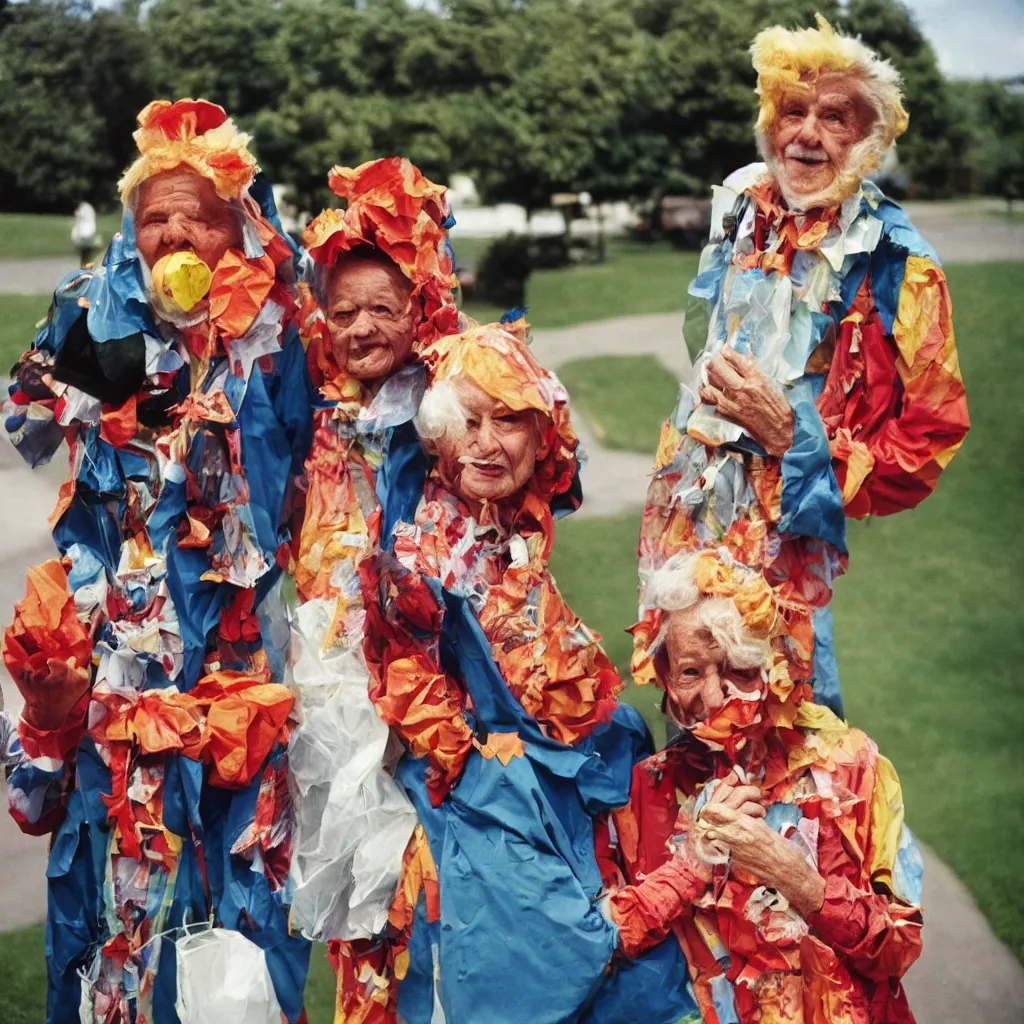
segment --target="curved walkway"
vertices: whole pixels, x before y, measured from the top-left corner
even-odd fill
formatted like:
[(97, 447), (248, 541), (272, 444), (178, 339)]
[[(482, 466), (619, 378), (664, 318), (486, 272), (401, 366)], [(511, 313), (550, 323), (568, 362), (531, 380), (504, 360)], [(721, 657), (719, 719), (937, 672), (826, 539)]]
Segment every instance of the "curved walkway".
[[(906, 978), (906, 987), (919, 1024), (1017, 1024), (1024, 1019), (1024, 968), (995, 936), (963, 885), (930, 850), (925, 849), (925, 952)], [(22, 596), (25, 569), (54, 554), (46, 523), (65, 469), (60, 454), (53, 465), (31, 473), (6, 440), (0, 440), (0, 521), (5, 527), (5, 540), (0, 558), (0, 622), (8, 623), (13, 602)], [(679, 379), (687, 376), (690, 365), (680, 333), (680, 313), (623, 318), (535, 333), (534, 347), (539, 360), (554, 368), (571, 359), (597, 355), (656, 355)], [(45, 911), (45, 840), (22, 836), (7, 813), (0, 813), (0, 868), (5, 899), (0, 899), (0, 932), (43, 919)], [(606, 516), (638, 510), (645, 493), (651, 457), (601, 449), (578, 416), (576, 422), (590, 455), (583, 479), (586, 499), (579, 515)], [(20, 708), (20, 700), (9, 679), (3, 676), (8, 708)]]

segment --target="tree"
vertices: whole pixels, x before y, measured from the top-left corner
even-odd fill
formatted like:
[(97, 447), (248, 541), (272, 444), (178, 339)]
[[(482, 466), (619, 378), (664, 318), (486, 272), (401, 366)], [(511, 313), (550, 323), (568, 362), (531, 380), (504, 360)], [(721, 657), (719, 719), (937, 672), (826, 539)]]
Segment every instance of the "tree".
[(956, 92), (958, 97), (957, 116), (969, 141), (956, 165), (965, 191), (998, 195), (1006, 199), (1010, 209), (1015, 200), (1024, 198), (1024, 95), (1018, 83), (984, 81), (959, 83)]
[(115, 198), (114, 186), (130, 149), (134, 113), (151, 95), (145, 44), (133, 17), (112, 9), (95, 16), (89, 3), (77, 0), (33, 1), (5, 8), (0, 15), (0, 122), (0, 201), (7, 210), (67, 211), (84, 198), (105, 206)]
[(904, 4), (898, 0), (850, 0), (843, 21), (849, 29), (859, 34), (869, 46), (891, 61), (903, 76), (906, 105), (910, 114), (910, 127), (898, 144), (901, 163), (907, 172), (915, 193), (923, 196), (938, 197), (950, 194), (954, 186), (958, 153), (963, 151), (967, 141), (956, 113), (951, 88), (939, 69), (934, 52)]

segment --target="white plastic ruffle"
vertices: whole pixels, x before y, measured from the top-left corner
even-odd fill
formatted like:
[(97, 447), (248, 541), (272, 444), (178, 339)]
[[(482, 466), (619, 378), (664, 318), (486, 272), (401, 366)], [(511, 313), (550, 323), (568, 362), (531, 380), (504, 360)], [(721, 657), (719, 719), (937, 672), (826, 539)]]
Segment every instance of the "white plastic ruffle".
[(300, 722), (290, 742), (289, 761), (297, 828), (292, 867), (291, 925), (313, 940), (369, 938), (383, 930), (398, 882), (402, 858), (418, 819), (402, 788), (383, 767), (390, 730), (378, 716), (368, 694), (368, 674), (360, 652), (348, 649), (322, 656), (320, 647), (332, 620), (334, 601), (312, 600), (298, 607), (293, 625), (291, 661)]

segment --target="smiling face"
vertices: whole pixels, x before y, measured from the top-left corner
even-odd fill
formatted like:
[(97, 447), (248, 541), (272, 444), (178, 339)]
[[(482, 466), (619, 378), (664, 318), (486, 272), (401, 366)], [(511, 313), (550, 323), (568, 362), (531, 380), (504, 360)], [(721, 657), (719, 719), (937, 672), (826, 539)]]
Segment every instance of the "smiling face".
[(534, 471), (541, 445), (538, 415), (534, 410), (513, 411), (468, 380), (459, 379), (455, 386), (465, 417), (464, 431), (448, 431), (433, 444), (442, 477), (462, 499), (473, 502), (496, 501), (512, 495), (525, 485)]
[(875, 120), (875, 112), (864, 98), (855, 77), (835, 73), (822, 75), (806, 87), (790, 94), (780, 103), (778, 116), (771, 134), (771, 148), (787, 192), (798, 198), (812, 196), (829, 188), (844, 170), (852, 147), (868, 138)]
[(212, 182), (191, 170), (179, 167), (144, 180), (138, 187), (134, 214), (138, 251), (151, 269), (160, 258), (178, 251), (191, 250), (213, 270), (228, 248), (242, 245), (241, 228), (238, 217), (229, 204), (219, 197)]
[(388, 261), (352, 255), (342, 258), (330, 276), (327, 289), (325, 314), (336, 358), (350, 376), (370, 384), (378, 384), (409, 362), (414, 340), (414, 319), (410, 301), (412, 285), (397, 267)]
[(711, 718), (732, 698), (751, 699), (762, 690), (761, 669), (737, 669), (729, 664), (727, 653), (704, 622), (699, 603), (682, 610), (669, 613), (666, 624), (666, 640), (669, 668), (665, 687), (669, 700), (669, 712), (679, 726), (692, 726)]

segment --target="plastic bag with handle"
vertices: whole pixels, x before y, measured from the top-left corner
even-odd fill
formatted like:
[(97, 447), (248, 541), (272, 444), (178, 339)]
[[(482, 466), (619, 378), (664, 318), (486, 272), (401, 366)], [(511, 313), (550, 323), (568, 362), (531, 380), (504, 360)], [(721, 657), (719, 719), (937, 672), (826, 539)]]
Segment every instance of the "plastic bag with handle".
[(239, 932), (223, 929), (208, 929), (192, 932), (176, 942), (177, 982), (176, 1011), (182, 1024), (225, 1024), (230, 1021), (244, 1021), (248, 1024), (282, 1024), (284, 1019), (273, 985), (263, 950)]

